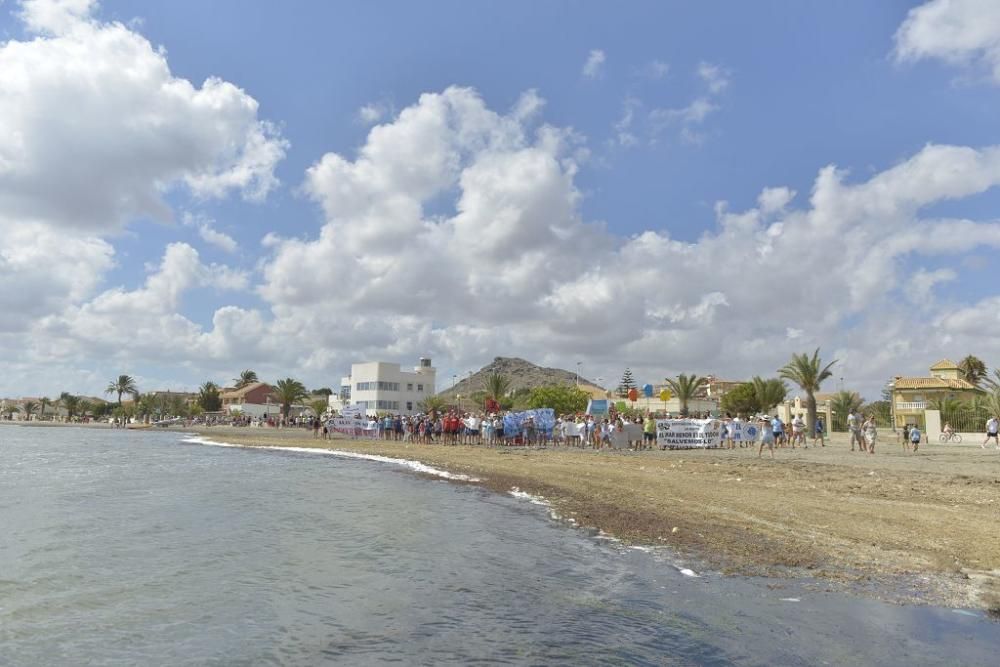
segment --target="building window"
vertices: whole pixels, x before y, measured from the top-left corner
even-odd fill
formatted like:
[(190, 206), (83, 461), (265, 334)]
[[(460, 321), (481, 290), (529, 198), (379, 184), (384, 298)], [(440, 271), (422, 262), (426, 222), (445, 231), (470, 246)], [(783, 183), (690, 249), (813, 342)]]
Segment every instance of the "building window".
[(413, 383), (407, 383), (407, 391), (412, 392), (413, 390)]
[(408, 401), (406, 403), (406, 409), (408, 412), (413, 410), (413, 406), (412, 402)]
[(382, 381), (378, 381), (377, 386), (378, 390), (383, 391), (399, 391), (399, 383)]
[(419, 392), (423, 392), (423, 384), (418, 384), (417, 387), (417, 391)]

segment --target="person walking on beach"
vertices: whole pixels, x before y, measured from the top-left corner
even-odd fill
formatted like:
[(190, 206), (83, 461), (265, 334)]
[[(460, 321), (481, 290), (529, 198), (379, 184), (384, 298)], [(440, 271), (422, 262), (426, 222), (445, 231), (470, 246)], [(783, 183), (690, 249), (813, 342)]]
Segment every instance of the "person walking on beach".
[(825, 425), (822, 417), (817, 417), (814, 430), (813, 439), (813, 446), (816, 446), (816, 440), (818, 439), (821, 446), (825, 447)]
[(867, 452), (870, 454), (874, 454), (875, 450), (875, 445), (877, 437), (877, 430), (875, 420), (875, 415), (871, 414), (868, 419), (864, 422), (862, 430), (867, 447)]
[(792, 432), (791, 445), (794, 449), (797, 441), (800, 443), (803, 448), (807, 448), (805, 436), (805, 424), (800, 413), (792, 419)]
[(912, 451), (916, 452), (918, 450), (919, 446), (922, 436), (921, 432), (915, 424), (910, 430), (908, 436), (909, 441), (912, 447)]
[(771, 421), (772, 432), (775, 442), (779, 446), (783, 446), (784, 442), (784, 424), (778, 415), (775, 415)]
[(853, 409), (849, 413), (847, 419), (847, 425), (851, 447), (851, 451), (854, 451), (855, 442), (857, 442), (860, 451), (867, 451), (864, 441), (861, 435), (860, 423), (860, 419)]
[(995, 414), (986, 421), (986, 437), (981, 447), (985, 449), (990, 439), (992, 438), (997, 448), (1000, 449), (1000, 438), (998, 438), (998, 431), (1000, 431), (1000, 422)]
[(773, 430), (773, 423), (768, 416), (764, 416), (759, 419), (761, 435), (758, 457), (761, 458), (765, 444), (769, 449), (771, 458), (774, 459), (774, 450), (775, 438)]

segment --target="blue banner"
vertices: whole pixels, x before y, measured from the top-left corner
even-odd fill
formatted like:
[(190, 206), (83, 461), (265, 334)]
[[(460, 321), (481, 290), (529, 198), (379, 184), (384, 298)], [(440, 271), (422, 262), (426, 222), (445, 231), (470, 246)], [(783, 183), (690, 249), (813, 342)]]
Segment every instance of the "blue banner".
[(551, 438), (555, 424), (555, 417), (554, 410), (550, 408), (543, 408), (507, 414), (504, 418), (504, 437), (513, 437), (524, 434), (524, 423), (531, 417), (535, 427), (536, 433)]

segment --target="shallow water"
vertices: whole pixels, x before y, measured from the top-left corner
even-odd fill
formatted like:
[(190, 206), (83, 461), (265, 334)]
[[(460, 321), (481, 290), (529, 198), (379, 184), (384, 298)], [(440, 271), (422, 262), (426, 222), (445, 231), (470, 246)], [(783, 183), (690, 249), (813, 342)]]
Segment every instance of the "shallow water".
[(9, 427), (0, 430), (0, 664), (190, 665), (441, 664), (852, 664), (995, 664), (1000, 648), (1000, 626), (980, 613), (923, 607), (900, 607), (838, 594), (812, 592), (800, 582), (758, 581), (682, 574), (668, 554), (629, 549), (550, 519), (546, 508), (519, 498), (428, 477), (391, 463), (296, 452), (217, 447), (184, 442), (177, 433)]

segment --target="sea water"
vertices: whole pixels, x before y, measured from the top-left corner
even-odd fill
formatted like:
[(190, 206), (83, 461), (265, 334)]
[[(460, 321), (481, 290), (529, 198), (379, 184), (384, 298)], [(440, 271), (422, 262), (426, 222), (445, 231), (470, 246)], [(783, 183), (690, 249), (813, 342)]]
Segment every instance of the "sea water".
[(994, 665), (1000, 652), (1000, 625), (977, 611), (891, 605), (841, 594), (817, 592), (800, 583), (727, 578), (693, 570), (666, 551), (630, 549), (553, 518), (544, 502), (517, 492), (505, 495), (435, 476), (436, 471), (391, 460), (370, 460), (306, 452), (210, 446), (179, 433), (7, 427), (0, 429), (0, 665), (97, 665), (538, 664), (728, 665), (903, 664)]

